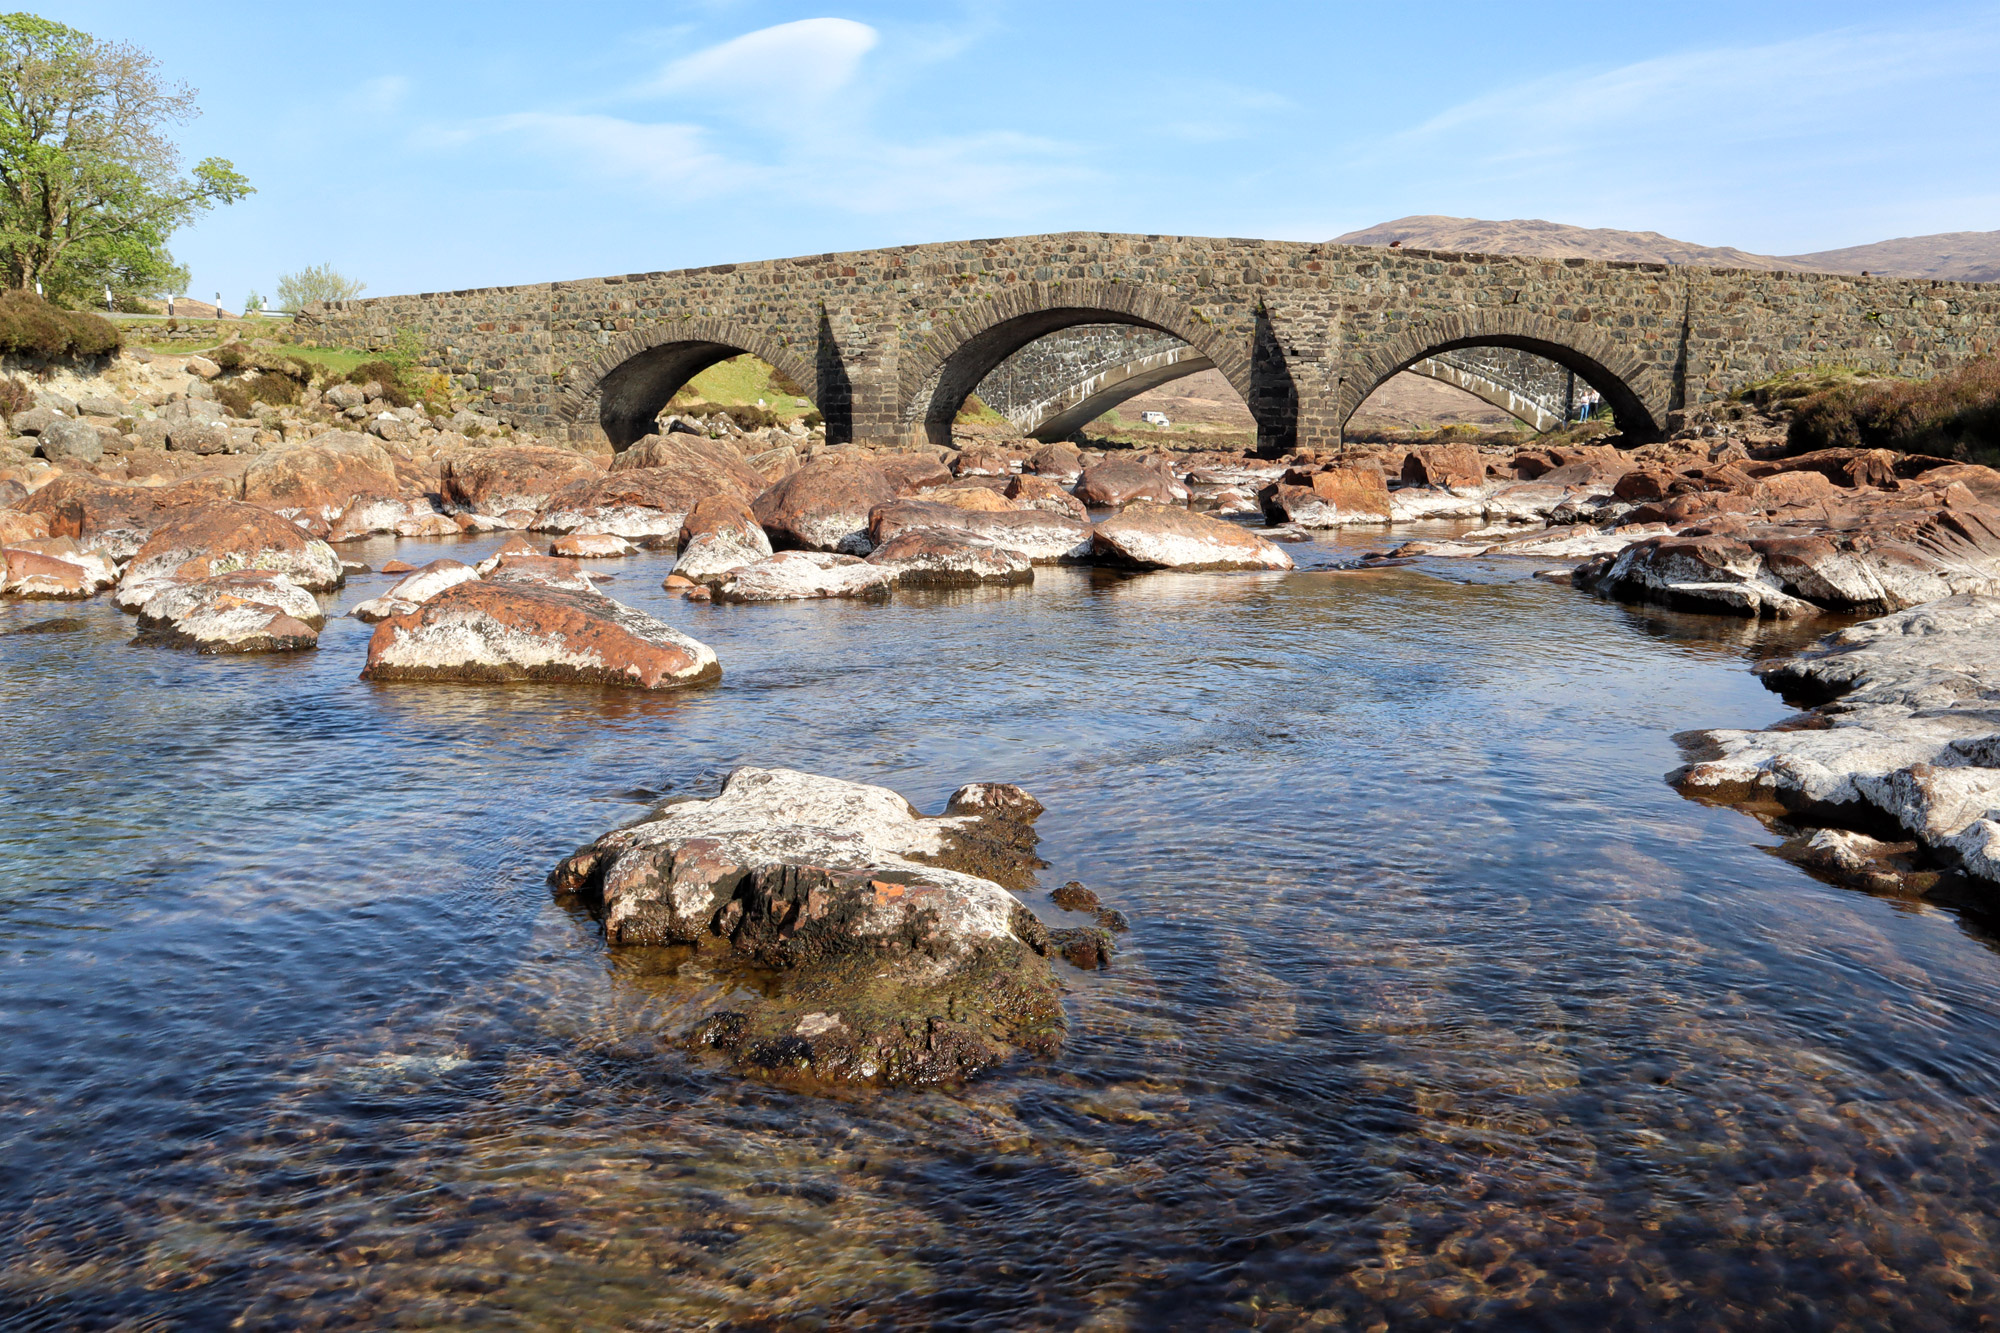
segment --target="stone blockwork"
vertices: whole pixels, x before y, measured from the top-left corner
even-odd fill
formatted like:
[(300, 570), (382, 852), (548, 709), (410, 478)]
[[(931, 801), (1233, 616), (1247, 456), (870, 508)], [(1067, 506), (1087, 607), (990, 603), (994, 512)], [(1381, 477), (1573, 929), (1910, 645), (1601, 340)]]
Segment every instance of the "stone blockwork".
[(312, 307), (301, 317), (328, 341), (384, 349), (406, 328), (424, 338), (432, 365), (473, 382), (497, 411), (541, 431), (604, 432), (619, 448), (637, 438), (681, 381), (738, 350), (761, 356), (813, 391), (834, 440), (943, 440), (962, 400), (993, 370), (1037, 337), (1082, 324), (1127, 324), (1160, 330), (1196, 347), (1222, 371), (1252, 410), (1266, 451), (1337, 442), (1347, 417), (1377, 385), (1403, 367), (1438, 352), (1478, 345), (1520, 348), (1568, 365), (1601, 392), (1627, 430), (1643, 435), (1665, 428), (1670, 413), (1782, 371), (1830, 361), (1920, 377), (2000, 349), (2000, 286), (1233, 239), (1075, 233), (925, 245), (518, 287), (380, 298)]

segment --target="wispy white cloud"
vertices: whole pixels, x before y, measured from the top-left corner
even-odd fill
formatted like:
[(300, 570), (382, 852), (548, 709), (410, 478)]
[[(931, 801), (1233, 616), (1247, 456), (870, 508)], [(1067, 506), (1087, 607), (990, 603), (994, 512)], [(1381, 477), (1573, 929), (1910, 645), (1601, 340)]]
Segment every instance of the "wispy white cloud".
[[(672, 109), (670, 119), (597, 110), (526, 110), (434, 128), (424, 136), (436, 150), (455, 150), (482, 141), (510, 144), (612, 200), (648, 196), (785, 210), (807, 206), (866, 216), (1025, 218), (1095, 178), (1074, 149), (1057, 141), (1003, 130), (955, 134), (923, 134), (908, 125), (876, 125), (869, 91), (856, 84), (880, 85), (886, 75), (863, 66), (883, 43), (876, 29), (847, 19), (807, 19), (760, 29), (674, 59), (623, 101)], [(943, 36), (927, 31), (906, 55), (913, 63), (935, 61)]]

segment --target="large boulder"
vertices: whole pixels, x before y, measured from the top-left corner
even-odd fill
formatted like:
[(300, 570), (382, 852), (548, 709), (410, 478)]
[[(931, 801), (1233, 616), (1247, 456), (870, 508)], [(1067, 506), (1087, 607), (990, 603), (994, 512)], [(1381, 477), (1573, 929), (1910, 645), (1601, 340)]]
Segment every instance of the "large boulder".
[(876, 456), (871, 460), (902, 494), (909, 494), (934, 487), (950, 485), (954, 473), (933, 455), (918, 453), (890, 453)]
[(513, 513), (531, 514), (540, 511), (554, 493), (575, 478), (602, 474), (604, 468), (591, 458), (561, 448), (511, 445), (441, 453), (437, 460), (440, 493), (448, 512), (463, 512), (498, 517)]
[(1417, 447), (1407, 451), (1399, 473), (1404, 484), (1443, 489), (1474, 491), (1482, 487), (1486, 482), (1485, 465), (1478, 451), (1469, 444), (1460, 443)]
[(1168, 504), (1185, 503), (1189, 497), (1186, 487), (1176, 480), (1167, 464), (1155, 459), (1121, 459), (1104, 459), (1085, 468), (1073, 488), (1074, 495), (1090, 508), (1118, 508), (1140, 501)]
[(475, 569), (455, 560), (441, 558), (409, 572), (380, 596), (358, 603), (349, 614), (365, 623), (375, 623), (395, 615), (408, 614), (447, 588), (479, 578)]
[(145, 487), (105, 481), (93, 477), (69, 474), (57, 478), (20, 502), (22, 511), (42, 514), (48, 521), (50, 535), (74, 537), (85, 549), (101, 550), (115, 560), (131, 559), (162, 519), (183, 508), (203, 505), (241, 494), (233, 478), (196, 479), (167, 487)]
[(241, 571), (208, 577), (165, 581), (139, 608), (137, 644), (191, 648), (202, 654), (284, 652), (316, 648), (324, 614), (313, 596), (277, 573)]
[(1046, 477), (1051, 477), (1065, 485), (1075, 483), (1083, 469), (1081, 452), (1077, 447), (1066, 442), (1057, 442), (1043, 446), (1030, 456), (1025, 465), (1027, 471)]
[(126, 609), (137, 610), (156, 589), (151, 586), (174, 578), (190, 578), (248, 570), (263, 570), (282, 575), (308, 591), (329, 591), (345, 581), (340, 561), (331, 547), (266, 509), (238, 502), (226, 501), (182, 508), (157, 526), (123, 572), (116, 601)]
[(1309, 474), (1290, 473), (1258, 492), (1258, 502), (1267, 521), (1311, 528), (1329, 528), (1362, 523), (1387, 523), (1391, 516), (1391, 496), (1380, 467), (1372, 463), (1331, 467)]
[(66, 416), (55, 415), (40, 432), (38, 452), (51, 462), (62, 464), (95, 464), (101, 460), (104, 452), (103, 438), (93, 426)]
[(908, 528), (877, 546), (867, 559), (870, 565), (892, 571), (899, 586), (943, 588), (1032, 582), (1034, 569), (1028, 555), (967, 532), (924, 528)]
[(843, 1082), (917, 1084), (964, 1079), (1018, 1051), (1048, 1054), (1060, 1047), (1064, 1020), (1045, 927), (994, 876), (1025, 886), (1033, 866), (1032, 802), (971, 805), (976, 812), (925, 818), (895, 791), (782, 769), (743, 768), (733, 773), (715, 798), (669, 804), (652, 818), (604, 836), (562, 861), (550, 878), (558, 894), (580, 902), (598, 916), (613, 947), (680, 943), (784, 972), (781, 986), (717, 989), (719, 1007), (688, 1030), (690, 1042), (722, 1052), (739, 1070)]
[(565, 590), (533, 584), (496, 582), (491, 578), (458, 583), (437, 593), (414, 610), (380, 622), (371, 638), (362, 679), (382, 681), (550, 682), (605, 685), (648, 690), (671, 689), (713, 681), (722, 674), (712, 649), (654, 618), (594, 592)]
[(1237, 525), (1170, 505), (1139, 501), (1128, 504), (1122, 513), (1097, 523), (1093, 535), (1093, 555), (1099, 563), (1127, 568), (1191, 570), (1292, 569), (1295, 563), (1279, 546)]
[(0, 507), (0, 544), (15, 543), (51, 536), (47, 515)]
[(1036, 564), (1087, 562), (1091, 555), (1091, 527), (1087, 520), (1037, 509), (985, 512), (918, 500), (900, 500), (871, 512), (869, 526), (872, 543), (885, 543), (904, 530), (917, 529), (965, 533), (1023, 553)]
[(243, 474), (242, 496), (245, 502), (265, 508), (285, 518), (316, 519), (331, 525), (360, 501), (390, 501), (400, 508), (407, 504), (392, 456), (377, 442), (353, 432), (330, 431), (304, 443), (270, 450), (255, 457)]
[(823, 551), (782, 551), (756, 562), (736, 567), (711, 580), (714, 601), (736, 603), (767, 602), (837, 598), (876, 598), (888, 596), (896, 581), (896, 570), (873, 565), (858, 557)]
[(1087, 522), (1088, 516), (1087, 506), (1054, 478), (1033, 473), (1022, 473), (1009, 478), (1004, 493), (1016, 508), (1037, 509)]
[(751, 508), (776, 547), (865, 555), (872, 548), (869, 516), (875, 507), (894, 501), (898, 488), (878, 466), (855, 459), (838, 458), (814, 460), (757, 495)]
[(689, 514), (679, 534), (679, 553), (673, 572), (694, 583), (712, 586), (732, 571), (765, 559), (773, 553), (768, 537), (748, 507), (732, 497), (717, 496), (700, 502)]

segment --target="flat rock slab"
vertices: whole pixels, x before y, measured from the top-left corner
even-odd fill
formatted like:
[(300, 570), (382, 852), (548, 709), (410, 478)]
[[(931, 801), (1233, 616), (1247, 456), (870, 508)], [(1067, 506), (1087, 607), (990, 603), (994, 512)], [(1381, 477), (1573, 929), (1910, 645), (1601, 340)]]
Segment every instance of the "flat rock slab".
[(1199, 570), (1294, 569), (1293, 559), (1274, 543), (1234, 524), (1172, 506), (1140, 501), (1129, 504), (1119, 515), (1103, 520), (1094, 528), (1093, 551), (1099, 563), (1135, 569)]
[(548, 682), (604, 685), (650, 690), (672, 689), (714, 681), (722, 674), (714, 652), (706, 645), (637, 610), (596, 593), (480, 579), (446, 588), (411, 612), (382, 620), (371, 638), (362, 679), (384, 681)]
[(43, 537), (12, 541), (0, 550), (0, 594), (31, 600), (81, 600), (95, 595), (116, 583), (119, 574), (111, 559), (100, 551), (85, 550), (71, 537)]
[(1035, 508), (1001, 512), (975, 511), (919, 499), (906, 499), (876, 508), (870, 515), (869, 530), (875, 544), (887, 543), (903, 531), (915, 529), (964, 533), (1025, 554), (1034, 564), (1083, 563), (1090, 559), (1092, 526), (1081, 516)]
[(975, 871), (1035, 865), (1030, 822), (1040, 806), (1014, 788), (982, 783), (976, 798), (954, 800), (947, 815), (926, 818), (892, 790), (782, 769), (746, 768), (735, 771), (716, 798), (668, 805), (648, 820), (606, 835), (566, 859), (550, 876), (558, 894), (583, 902), (600, 920), (613, 947), (677, 944), (727, 953), (779, 974), (777, 984), (739, 993), (688, 1031), (691, 1043), (720, 1051), (744, 1072), (841, 1082), (932, 1083), (964, 1079), (1019, 1050), (1050, 1054), (1062, 1040), (1064, 1021), (1045, 928), (1002, 884)]
[[(1696, 759), (1672, 777), (1685, 794), (1716, 803), (1783, 809), (1791, 821), (1869, 833), (1896, 826), (1933, 855), (1979, 880), (2000, 884), (2000, 646), (2000, 597), (1961, 595), (1861, 623), (1827, 636), (1805, 652), (1758, 669), (1767, 684), (1795, 699), (1820, 702), (1815, 725), (1764, 731), (1709, 731), (1682, 738)], [(1848, 852), (1830, 845), (1801, 849), (1837, 861)]]

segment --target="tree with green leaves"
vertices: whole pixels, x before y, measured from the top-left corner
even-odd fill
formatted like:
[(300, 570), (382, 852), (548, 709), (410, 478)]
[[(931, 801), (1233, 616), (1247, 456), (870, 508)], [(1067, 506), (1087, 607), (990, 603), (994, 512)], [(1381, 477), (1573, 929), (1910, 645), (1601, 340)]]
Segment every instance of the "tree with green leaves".
[(281, 275), (276, 288), (277, 309), (296, 313), (310, 303), (347, 300), (358, 296), (367, 288), (365, 283), (342, 275), (330, 264), (310, 265), (295, 273)]
[(182, 289), (188, 276), (166, 247), (173, 232), (215, 205), (232, 203), (254, 191), (228, 160), (210, 157), (182, 175), (179, 151), (169, 131), (198, 114), (192, 88), (163, 81), (153, 56), (133, 46), (104, 40), (38, 16), (16, 13), (0, 16), (0, 278), (10, 288), (33, 290), (39, 282), (50, 300), (94, 305), (108, 286), (121, 305)]

